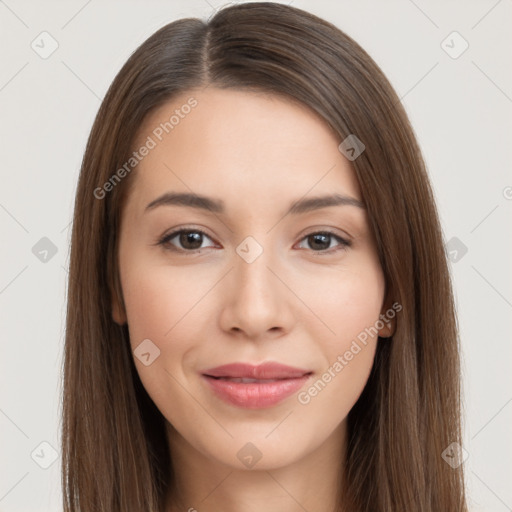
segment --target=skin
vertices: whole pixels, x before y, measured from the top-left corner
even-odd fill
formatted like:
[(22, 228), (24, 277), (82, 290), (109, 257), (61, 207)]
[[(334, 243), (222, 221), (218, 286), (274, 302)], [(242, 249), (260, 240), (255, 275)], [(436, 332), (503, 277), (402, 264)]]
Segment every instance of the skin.
[[(187, 92), (150, 114), (140, 128), (136, 148), (163, 122), (192, 96), (199, 102), (138, 165), (130, 179), (134, 180), (122, 213), (119, 260), (125, 311), (114, 298), (113, 317), (117, 323), (128, 323), (132, 350), (148, 338), (161, 352), (148, 367), (133, 357), (143, 385), (167, 421), (170, 449), (178, 480), (168, 497), (168, 511), (181, 510), (215, 511), (334, 511), (338, 479), (342, 473), (346, 438), (346, 417), (365, 387), (374, 359), (377, 337), (369, 337), (366, 346), (307, 404), (299, 403), (296, 394), (271, 407), (254, 411), (223, 403), (204, 383), (199, 374), (207, 368), (238, 361), (258, 364), (268, 360), (311, 370), (314, 374), (301, 390), (307, 390), (351, 345), (361, 331), (374, 324), (389, 307), (384, 298), (385, 282), (365, 209), (347, 205), (329, 207), (295, 215), (284, 215), (290, 204), (300, 198), (337, 193), (361, 200), (361, 191), (349, 161), (337, 150), (341, 139), (311, 110), (286, 98), (266, 94), (209, 88)], [(174, 205), (163, 205), (145, 211), (148, 204), (165, 192), (193, 192), (225, 201), (225, 214)], [(203, 229), (208, 236), (196, 235), (200, 252), (177, 235), (164, 246), (156, 244), (165, 234), (177, 229)], [(263, 253), (250, 264), (237, 254), (236, 248), (249, 235), (262, 247)], [(261, 452), (261, 459), (250, 469), (237, 458), (237, 452), (250, 441)], [(319, 243), (307, 235), (328, 229), (352, 243), (346, 248), (334, 235)], [(392, 335), (393, 321), (378, 332), (383, 338)]]

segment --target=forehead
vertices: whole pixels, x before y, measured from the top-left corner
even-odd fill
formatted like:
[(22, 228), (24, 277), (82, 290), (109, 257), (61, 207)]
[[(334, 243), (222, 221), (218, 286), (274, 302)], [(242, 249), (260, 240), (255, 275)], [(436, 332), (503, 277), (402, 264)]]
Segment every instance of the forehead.
[(168, 190), (178, 190), (255, 202), (263, 197), (296, 198), (309, 193), (342, 193), (360, 199), (359, 185), (353, 169), (337, 148), (341, 140), (322, 118), (307, 107), (290, 98), (265, 93), (208, 87), (183, 93), (161, 106), (146, 117), (137, 134), (134, 150), (146, 145), (152, 147), (136, 166), (135, 181), (135, 194), (145, 201)]

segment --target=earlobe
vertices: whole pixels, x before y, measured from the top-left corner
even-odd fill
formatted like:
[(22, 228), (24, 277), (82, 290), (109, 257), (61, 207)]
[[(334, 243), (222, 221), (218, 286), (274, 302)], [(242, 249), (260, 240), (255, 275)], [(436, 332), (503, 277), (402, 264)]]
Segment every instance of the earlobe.
[(111, 291), (112, 303), (111, 302), (112, 313), (112, 317), (115, 323), (121, 326), (125, 324), (127, 320), (124, 304), (122, 297), (119, 292), (115, 291)]
[(118, 273), (115, 271), (112, 273), (112, 277), (109, 283), (109, 289), (111, 300), (111, 312), (112, 318), (114, 322), (121, 326), (127, 323), (127, 318), (124, 303), (122, 289)]
[(380, 315), (378, 324), (381, 328), (379, 330), (379, 337), (384, 338), (388, 338), (392, 337), (395, 333), (396, 329), (396, 311), (391, 305), (394, 301), (387, 300)]
[(379, 337), (384, 338), (389, 338), (393, 336), (395, 332), (396, 328), (396, 320), (395, 318), (391, 319), (387, 318), (383, 313), (380, 318), (381, 318), (382, 324), (384, 324), (384, 326), (380, 329), (379, 330)]
[(125, 324), (127, 320), (124, 308), (121, 307), (118, 301), (114, 298), (112, 302), (112, 317), (115, 323), (116, 323), (121, 326)]

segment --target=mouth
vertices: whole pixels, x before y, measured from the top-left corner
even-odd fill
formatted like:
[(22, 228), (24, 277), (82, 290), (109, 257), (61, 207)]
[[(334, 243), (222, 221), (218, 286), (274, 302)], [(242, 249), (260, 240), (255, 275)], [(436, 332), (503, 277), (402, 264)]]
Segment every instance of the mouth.
[(223, 380), (232, 382), (249, 383), (260, 383), (277, 382), (283, 380), (287, 380), (287, 378), (273, 379), (256, 379), (250, 378), (228, 377), (216, 377), (208, 375), (205, 376), (210, 377), (217, 380)]
[(242, 408), (255, 409), (267, 408), (278, 404), (300, 389), (314, 372), (307, 370), (288, 366), (276, 363), (269, 362), (256, 366), (243, 363), (235, 363), (210, 369), (204, 372), (201, 376), (215, 394), (225, 402)]

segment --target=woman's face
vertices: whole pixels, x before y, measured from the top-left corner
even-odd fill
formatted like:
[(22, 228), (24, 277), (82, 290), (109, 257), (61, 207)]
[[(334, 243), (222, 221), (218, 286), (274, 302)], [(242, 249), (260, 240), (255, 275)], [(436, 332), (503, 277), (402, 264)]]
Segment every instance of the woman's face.
[[(374, 358), (377, 337), (371, 329), (384, 311), (384, 280), (358, 185), (355, 174), (338, 147), (340, 141), (320, 118), (304, 107), (276, 96), (209, 87), (184, 94), (153, 112), (142, 125), (136, 145), (138, 163), (130, 179), (134, 180), (122, 214), (119, 260), (125, 311), (114, 300), (113, 317), (119, 324), (127, 320), (135, 364), (144, 387), (169, 424), (171, 448), (235, 468), (271, 469), (295, 463), (323, 447), (338, 447), (343, 440), (347, 415), (365, 387)], [(350, 199), (334, 204), (312, 199), (336, 196)], [(296, 370), (279, 367), (252, 368), (266, 362), (280, 363)]]

